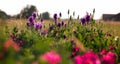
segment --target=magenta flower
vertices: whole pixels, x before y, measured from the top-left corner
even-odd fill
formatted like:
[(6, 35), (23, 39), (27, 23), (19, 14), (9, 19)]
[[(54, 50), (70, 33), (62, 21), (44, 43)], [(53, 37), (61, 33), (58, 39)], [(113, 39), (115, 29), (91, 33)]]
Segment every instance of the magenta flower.
[(84, 64), (101, 64), (99, 59), (98, 55), (92, 52), (88, 52), (84, 54)]
[(107, 35), (107, 36), (111, 37), (112, 36), (109, 32)]
[(75, 64), (83, 64), (84, 59), (83, 56), (76, 56), (74, 59)]
[(109, 48), (111, 50), (113, 50), (114, 48), (111, 44)]
[(73, 52), (79, 52), (79, 48), (76, 46), (73, 47)]
[(106, 55), (107, 53), (106, 49), (101, 49), (103, 50), (99, 53), (102, 55)]
[(113, 52), (109, 52), (105, 55), (103, 55), (102, 60), (102, 64), (114, 64), (116, 60), (116, 56)]
[(83, 55), (81, 56), (76, 56), (74, 59), (75, 64), (101, 64), (99, 59), (98, 55), (92, 52), (88, 52)]
[(53, 51), (52, 51), (45, 53), (43, 56), (43, 58), (47, 61), (48, 61), (49, 64), (57, 64), (57, 63), (61, 62), (61, 58), (60, 55)]

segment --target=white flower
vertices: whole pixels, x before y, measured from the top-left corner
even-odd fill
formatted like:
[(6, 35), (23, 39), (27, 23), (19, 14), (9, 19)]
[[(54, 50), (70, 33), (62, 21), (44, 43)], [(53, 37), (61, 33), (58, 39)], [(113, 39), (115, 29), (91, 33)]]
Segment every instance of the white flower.
[(115, 41), (117, 41), (119, 37), (117, 35), (115, 38)]

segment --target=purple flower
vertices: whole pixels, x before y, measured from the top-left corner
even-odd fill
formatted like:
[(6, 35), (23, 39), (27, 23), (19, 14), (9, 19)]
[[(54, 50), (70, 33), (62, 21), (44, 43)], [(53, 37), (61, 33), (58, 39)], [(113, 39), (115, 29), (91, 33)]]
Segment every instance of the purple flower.
[(63, 20), (61, 24), (63, 27), (64, 23)]
[(28, 27), (31, 26), (30, 22), (28, 22), (26, 23)]
[(34, 19), (37, 17), (37, 12), (34, 12), (32, 15)]
[(56, 25), (59, 27), (61, 27), (61, 23), (60, 22)]
[(43, 20), (45, 19), (41, 18), (41, 22), (43, 22)]
[(37, 29), (42, 29), (42, 23), (38, 22), (35, 24), (36, 28)]
[(57, 18), (57, 14), (54, 14), (54, 19), (56, 22)]
[(81, 20), (83, 26), (84, 24), (85, 26), (86, 20), (85, 18), (84, 18), (79, 19)]
[(50, 25), (49, 29), (52, 30), (53, 29), (53, 25)]
[(31, 16), (28, 18), (29, 22), (33, 22), (34, 20), (33, 16)]
[(62, 13), (60, 11), (59, 16), (62, 17)]
[(90, 15), (88, 13), (85, 18), (86, 18), (86, 21), (89, 21), (90, 19)]

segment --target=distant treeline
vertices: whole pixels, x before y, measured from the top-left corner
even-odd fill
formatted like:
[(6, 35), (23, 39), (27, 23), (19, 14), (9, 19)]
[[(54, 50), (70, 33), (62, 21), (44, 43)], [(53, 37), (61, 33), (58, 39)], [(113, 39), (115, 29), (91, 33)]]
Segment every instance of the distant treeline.
[[(7, 12), (0, 10), (0, 19), (8, 19), (12, 18), (19, 19), (26, 19), (31, 15), (32, 15), (33, 12), (38, 12), (37, 8), (35, 7), (37, 6), (31, 5), (27, 5), (26, 7), (22, 9), (20, 13), (12, 16), (5, 13)], [(50, 15), (49, 12), (46, 12), (42, 13), (38, 13), (38, 19), (42, 18), (43, 19), (50, 19)]]

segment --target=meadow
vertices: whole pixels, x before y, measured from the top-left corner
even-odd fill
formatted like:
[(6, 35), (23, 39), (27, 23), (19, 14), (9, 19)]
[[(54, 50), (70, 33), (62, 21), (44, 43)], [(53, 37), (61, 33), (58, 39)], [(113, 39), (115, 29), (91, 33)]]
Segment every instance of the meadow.
[(27, 19), (8, 19), (0, 20), (0, 46), (1, 44), (0, 51), (0, 63), (3, 64), (116, 64), (120, 63), (120, 46), (119, 48), (120, 42), (119, 38), (120, 36), (120, 31), (119, 26), (120, 28), (120, 22), (110, 21), (96, 21), (88, 14), (84, 17), (78, 20), (72, 19), (64, 20), (60, 19), (60, 16), (59, 19), (56, 13), (53, 17), (55, 18), (52, 20), (46, 20), (40, 21), (42, 20), (36, 20), (34, 14)]

